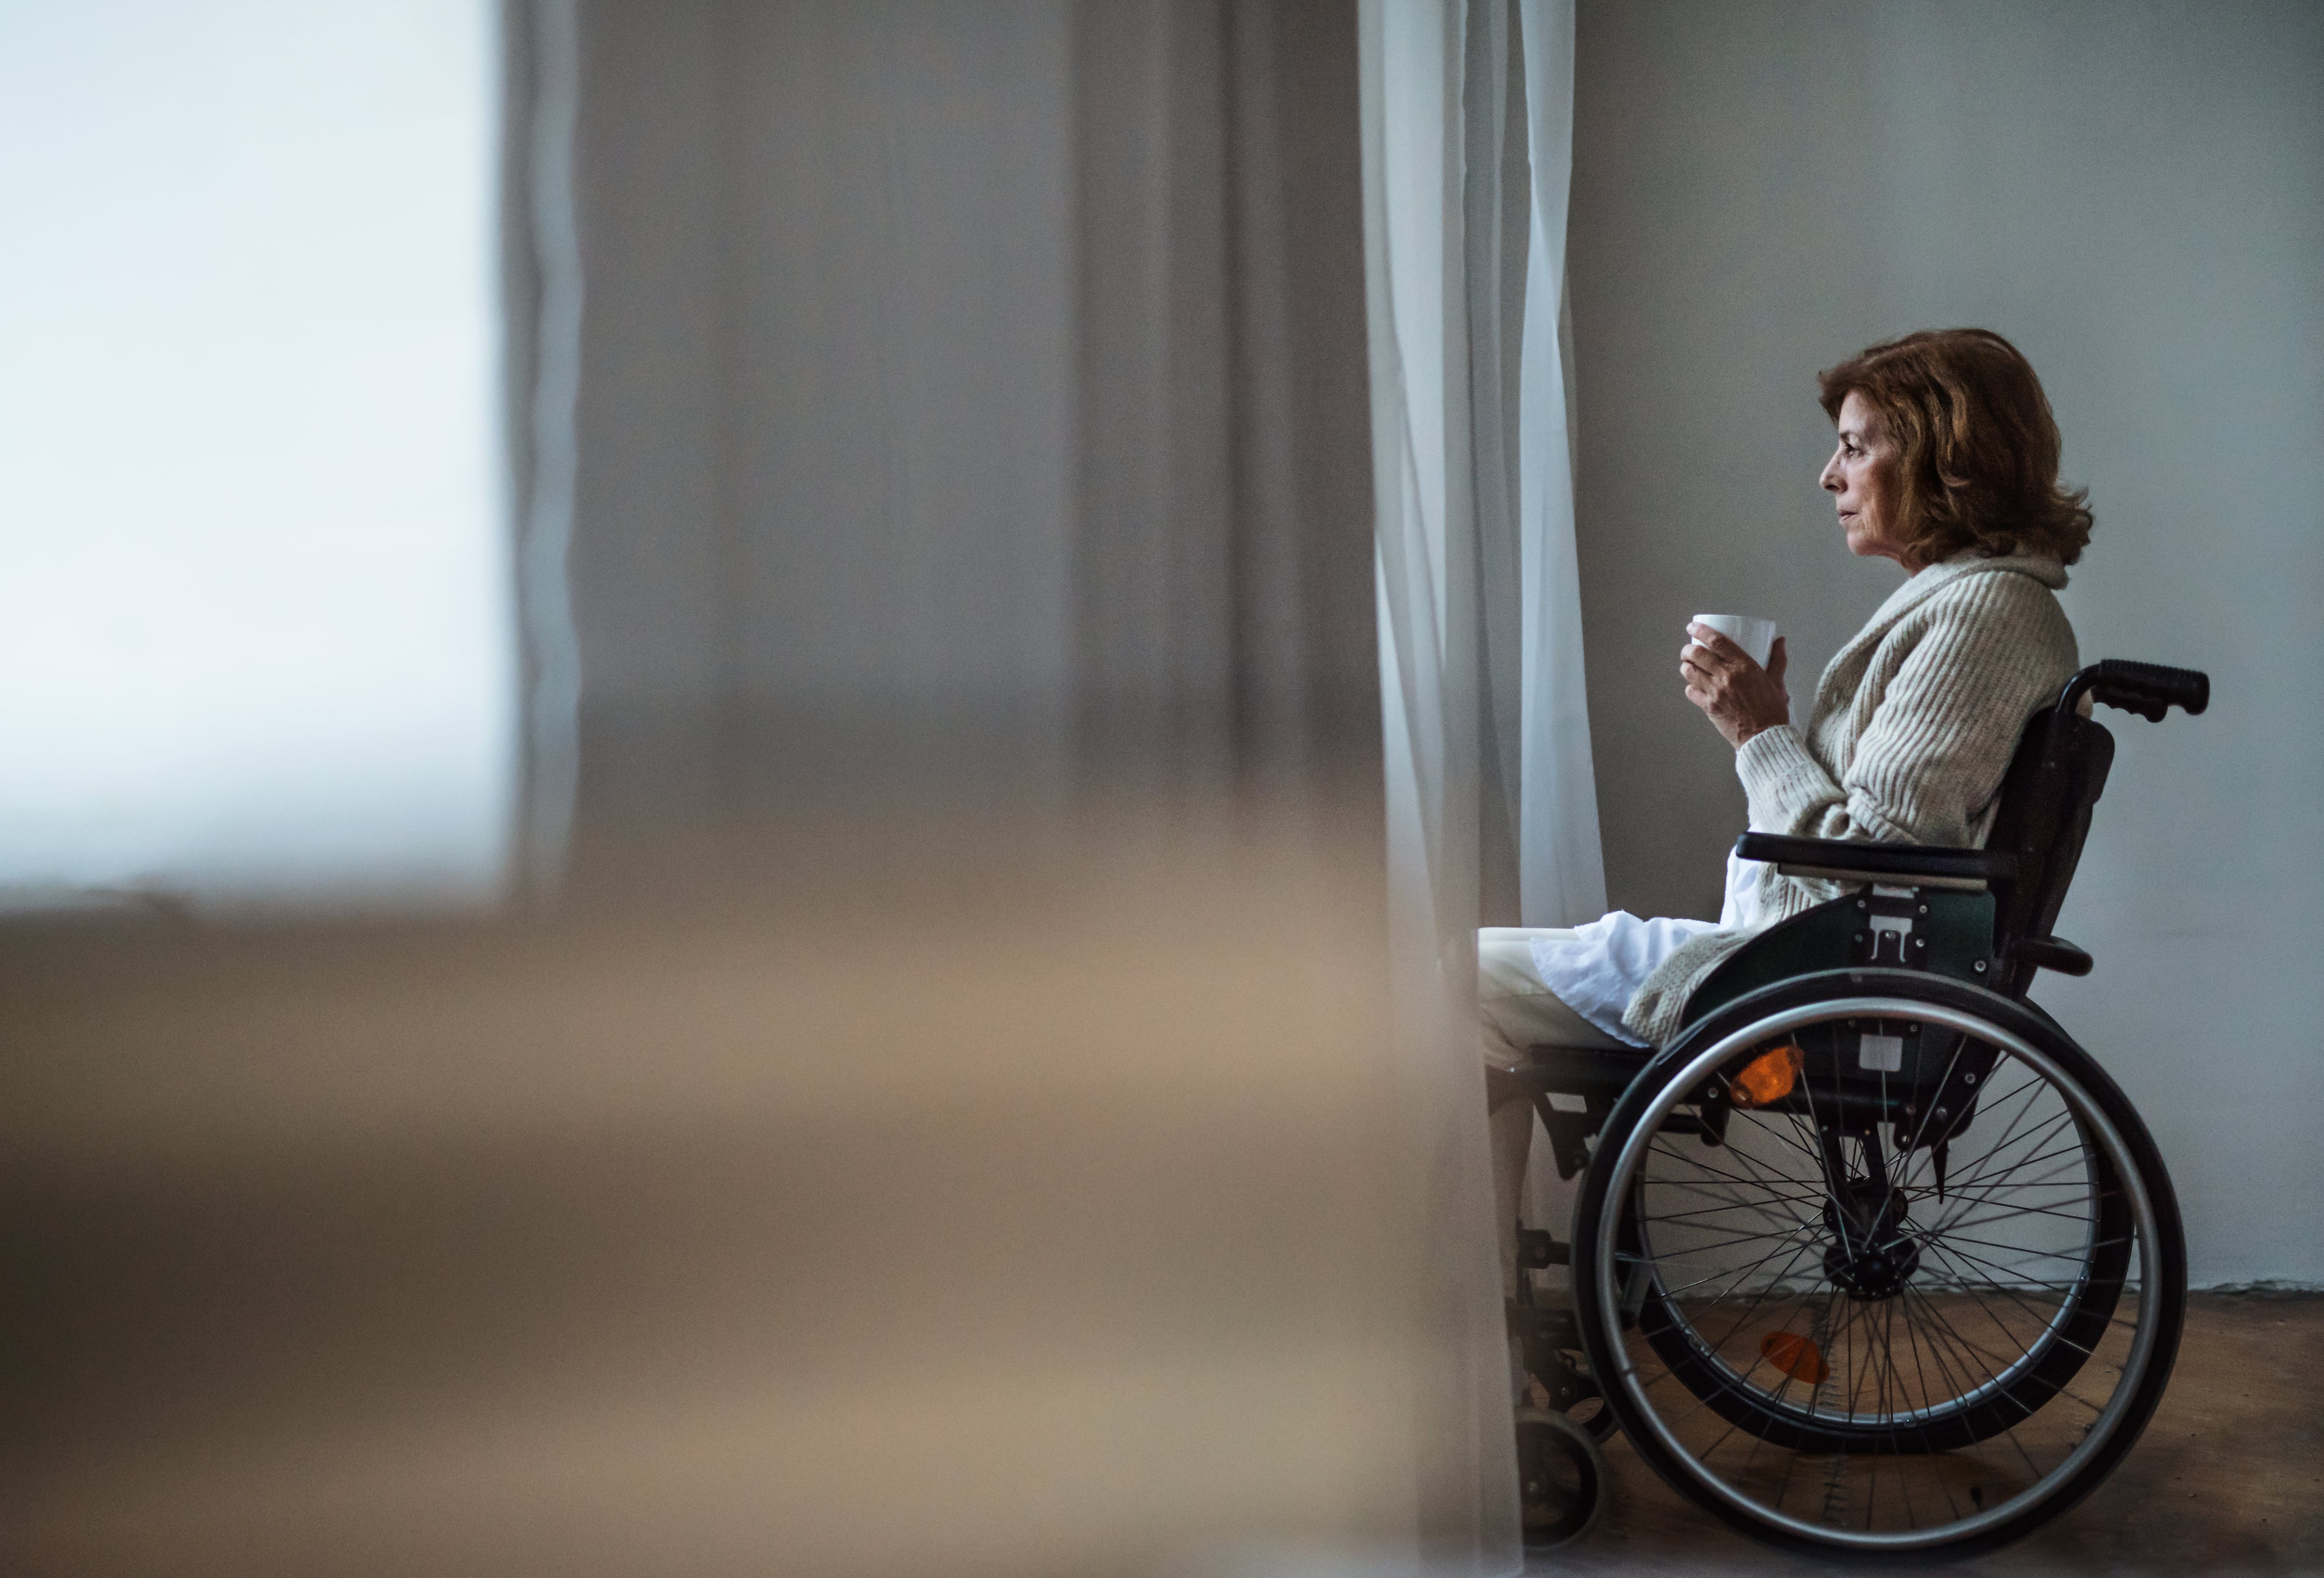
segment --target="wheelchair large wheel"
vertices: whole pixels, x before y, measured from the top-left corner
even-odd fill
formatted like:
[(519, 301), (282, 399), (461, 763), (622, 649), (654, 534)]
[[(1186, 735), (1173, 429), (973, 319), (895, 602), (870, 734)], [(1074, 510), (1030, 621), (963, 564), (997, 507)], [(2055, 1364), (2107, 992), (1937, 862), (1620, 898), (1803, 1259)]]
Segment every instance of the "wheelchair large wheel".
[(1784, 1547), (1859, 1559), (1960, 1557), (2018, 1538), (2087, 1494), (2130, 1448), (2166, 1384), (2185, 1307), (2184, 1244), (2169, 1179), (2144, 1125), (2096, 1063), (2038, 1010), (1992, 992), (1913, 970), (1862, 970), (1811, 975), (1761, 991), (1714, 1013), (1654, 1060), (1610, 1114), (1576, 1206), (1573, 1261), (1579, 1324), (1608, 1405), (1638, 1451), (1675, 1489), (1742, 1531)]

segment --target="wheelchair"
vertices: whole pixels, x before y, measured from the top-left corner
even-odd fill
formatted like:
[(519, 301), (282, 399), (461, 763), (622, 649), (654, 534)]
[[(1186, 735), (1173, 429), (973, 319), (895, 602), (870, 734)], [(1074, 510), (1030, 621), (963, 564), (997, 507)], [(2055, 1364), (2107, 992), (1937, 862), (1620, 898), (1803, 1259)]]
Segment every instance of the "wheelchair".
[[(1531, 1377), (1517, 1420), (1527, 1546), (1551, 1547), (1587, 1531), (1603, 1498), (1602, 1442), (1617, 1430), (1679, 1494), (1746, 1535), (1793, 1552), (1868, 1562), (1959, 1559), (2006, 1545), (2067, 1510), (2121, 1462), (2156, 1407), (2176, 1356), (2187, 1294), (2183, 1233), (2170, 1177), (2145, 1126), (2099, 1064), (2025, 994), (2039, 970), (2088, 974), (2090, 956), (2052, 933), (2113, 757), (2113, 737), (2089, 716), (2094, 701), (2160, 721), (2171, 705), (2202, 713), (2209, 686), (2202, 673), (2111, 660), (2080, 670), (2027, 725), (2005, 780), (1986, 848), (1952, 849), (1745, 834), (1738, 854), (1831, 884), (1838, 895), (1757, 935), (1700, 984), (1675, 1041), (1637, 1053), (1534, 1047), (1522, 1067), (1489, 1075), (1489, 1103), (1533, 1104), (1563, 1177), (1582, 1177), (1568, 1242), (1519, 1223), (1519, 1288), (1508, 1315)], [(1570, 1308), (1542, 1300), (1535, 1273), (1570, 1266)]]

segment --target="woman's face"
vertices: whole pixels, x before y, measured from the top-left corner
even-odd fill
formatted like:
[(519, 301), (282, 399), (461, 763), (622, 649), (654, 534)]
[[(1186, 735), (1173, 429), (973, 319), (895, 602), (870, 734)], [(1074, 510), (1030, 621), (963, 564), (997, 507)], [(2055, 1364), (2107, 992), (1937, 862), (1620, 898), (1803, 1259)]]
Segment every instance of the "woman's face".
[(1897, 450), (1877, 412), (1853, 391), (1846, 396), (1837, 420), (1838, 444), (1819, 481), (1823, 489), (1834, 494), (1836, 509), (1850, 551), (1859, 556), (1887, 558), (1903, 562), (1907, 545), (1891, 539), (1890, 506)]

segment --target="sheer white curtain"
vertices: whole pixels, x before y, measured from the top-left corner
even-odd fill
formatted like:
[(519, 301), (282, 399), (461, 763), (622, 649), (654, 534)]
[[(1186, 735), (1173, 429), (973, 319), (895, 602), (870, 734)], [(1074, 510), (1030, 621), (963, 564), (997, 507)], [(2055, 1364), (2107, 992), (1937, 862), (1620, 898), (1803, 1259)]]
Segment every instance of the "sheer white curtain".
[(1360, 23), (1368, 316), (1370, 329), (1392, 967), (1397, 1047), (1405, 1058), (1422, 1241), (1430, 1247), (1420, 1291), (1435, 1370), (1422, 1375), (1416, 1401), (1420, 1526), (1427, 1556), (1451, 1570), (1511, 1572), (1520, 1560), (1509, 1393), (1494, 1247), (1481, 1075), (1474, 1052), (1473, 1008), (1462, 1014), (1462, 989), (1472, 991), (1479, 840), (1476, 540), (1470, 481), (1466, 355), (1448, 327), (1461, 324), (1462, 291), (1458, 76), (1462, 38), (1459, 7), (1366, 2)]
[(1566, 278), (1566, 223), (1572, 169), (1574, 11), (1572, 0), (1519, 0), (1531, 218), (1523, 315), (1518, 426), (1520, 584), (1522, 593), (1520, 872), (1522, 925), (1566, 927), (1598, 918), (1607, 907), (1587, 709), (1574, 516), (1572, 335)]
[[(1572, 5), (1522, 4), (1523, 162), (1506, 147), (1513, 23), (1507, 0), (1366, 1), (1360, 11), (1365, 220), (1393, 955), (1397, 1020), (1424, 1192), (1420, 1229), (1432, 1252), (1425, 1311), (1437, 1366), (1420, 1396), (1421, 1522), (1431, 1564), (1450, 1570), (1514, 1572), (1520, 1564), (1506, 1341), (1491, 1222), (1483, 1090), (1474, 1013), (1474, 932), (1480, 919), (1483, 804), (1514, 807), (1517, 891), (1528, 924), (1568, 924), (1603, 909), (1582, 689), (1563, 318), (1564, 216), (1571, 162)], [(1517, 237), (1504, 232), (1512, 181), (1526, 182), (1522, 317), (1512, 324), (1504, 273)], [(1494, 599), (1517, 595), (1515, 653), (1485, 639)], [(1489, 736), (1503, 794), (1487, 796)], [(1516, 422), (1506, 404), (1513, 358)]]

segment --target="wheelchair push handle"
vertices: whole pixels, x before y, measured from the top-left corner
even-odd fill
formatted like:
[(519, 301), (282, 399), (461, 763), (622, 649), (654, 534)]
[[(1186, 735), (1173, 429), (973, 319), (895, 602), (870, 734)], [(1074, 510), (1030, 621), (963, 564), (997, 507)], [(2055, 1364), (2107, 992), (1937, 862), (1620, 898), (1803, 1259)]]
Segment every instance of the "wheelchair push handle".
[(2200, 671), (2109, 658), (2080, 671), (2070, 679), (2058, 703), (2061, 710), (2073, 708), (2086, 691), (2096, 701), (2160, 722), (2171, 706), (2176, 705), (2190, 716), (2206, 711), (2209, 697), (2209, 677)]

